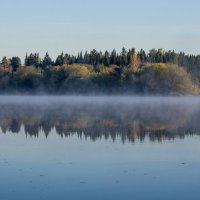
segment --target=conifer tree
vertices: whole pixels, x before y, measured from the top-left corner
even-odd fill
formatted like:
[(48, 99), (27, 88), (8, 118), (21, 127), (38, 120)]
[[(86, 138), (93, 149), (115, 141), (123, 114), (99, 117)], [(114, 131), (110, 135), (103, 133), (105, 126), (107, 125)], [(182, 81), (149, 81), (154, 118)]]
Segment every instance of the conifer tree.
[(19, 57), (12, 57), (11, 61), (12, 71), (15, 72), (16, 72), (19, 67), (21, 66), (21, 61)]
[(127, 53), (126, 49), (123, 47), (121, 53), (121, 60), (120, 58), (121, 62), (120, 65), (122, 66), (126, 66), (128, 64)]
[(8, 67), (9, 63), (8, 64), (8, 59), (4, 56), (2, 59), (1, 65), (5, 68)]
[(45, 55), (45, 56), (42, 62), (42, 67), (45, 68), (48, 66), (51, 66), (52, 65), (52, 61), (48, 53), (48, 51)]

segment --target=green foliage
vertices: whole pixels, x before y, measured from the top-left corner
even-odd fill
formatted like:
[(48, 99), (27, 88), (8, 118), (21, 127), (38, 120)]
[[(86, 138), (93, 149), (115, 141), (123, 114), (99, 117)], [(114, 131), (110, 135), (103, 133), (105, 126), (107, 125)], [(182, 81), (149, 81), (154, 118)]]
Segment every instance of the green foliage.
[(117, 79), (116, 72), (114, 69), (115, 68), (107, 67), (101, 67), (99, 72), (96, 74), (95, 79), (93, 79), (94, 84), (98, 86), (99, 89), (100, 87), (102, 91), (103, 88), (104, 91), (109, 90), (110, 90), (116, 86), (117, 86), (117, 82), (116, 77)]
[(40, 88), (42, 79), (43, 78), (42, 71), (41, 69), (38, 69), (34, 66), (30, 66), (28, 67), (23, 67), (19, 68), (18, 73), (11, 77), (10, 80), (10, 84), (11, 88), (9, 89), (14, 89), (22, 91), (26, 91), (29, 90), (34, 91)]
[(21, 61), (19, 57), (13, 57), (11, 60), (11, 64), (13, 72), (16, 72), (17, 70), (21, 65)]
[(48, 66), (51, 66), (52, 65), (52, 61), (48, 53), (47, 52), (42, 62), (42, 67), (45, 68)]
[(1, 65), (5, 68), (6, 67), (8, 67), (9, 63), (8, 64), (8, 59), (4, 56), (2, 59)]
[(124, 47), (121, 52), (117, 54), (116, 50), (103, 52), (95, 50), (83, 53), (81, 51), (77, 56), (61, 53), (54, 62), (47, 52), (42, 60), (38, 53), (26, 55), (25, 62), (25, 66), (21, 66), (21, 61), (19, 57), (14, 57), (11, 59), (3, 58), (0, 65), (0, 92), (13, 91), (20, 91), (36, 92), (42, 90), (45, 92), (56, 93), (105, 93), (109, 94), (114, 93), (126, 93), (133, 94), (137, 93), (162, 94), (195, 94), (199, 93), (198, 85), (200, 82), (200, 55), (196, 56), (192, 55), (187, 55), (181, 52), (177, 53), (173, 51), (165, 51), (162, 49), (153, 49), (146, 53), (142, 48), (138, 53), (134, 48), (127, 50)]
[(38, 53), (32, 54), (32, 53), (28, 56), (26, 53), (25, 64), (27, 66), (34, 66), (38, 67), (40, 65), (40, 61), (39, 54)]
[(47, 53), (42, 60), (38, 53), (27, 55), (26, 54), (25, 63), (26, 66), (31, 66), (33, 65), (37, 67), (45, 68), (48, 66), (61, 66), (65, 64), (88, 64), (93, 66), (96, 71), (98, 65), (103, 65), (107, 67), (111, 65), (116, 65), (122, 67), (126, 67), (132, 63), (133, 59), (133, 55), (137, 55), (139, 60), (141, 64), (152, 63), (170, 63), (182, 66), (185, 70), (191, 74), (192, 78), (200, 82), (200, 55), (194, 56), (196, 55), (187, 55), (183, 52), (177, 53), (174, 51), (166, 51), (162, 49), (153, 49), (146, 53), (142, 48), (138, 53), (134, 48), (128, 50), (124, 48), (122, 48), (121, 52), (117, 54), (116, 50), (112, 50), (111, 52), (107, 51), (103, 52), (95, 50), (95, 49), (88, 53), (87, 50), (83, 55), (83, 51), (79, 52), (77, 56), (62, 53), (58, 55), (55, 61), (52, 60), (50, 56)]
[(68, 91), (72, 91), (77, 92), (75, 91), (80, 91), (80, 88), (84, 88), (82, 87), (87, 83), (90, 78), (90, 77), (92, 74), (92, 67), (88, 65), (84, 65), (80, 64), (79, 65), (75, 64), (73, 65), (67, 65), (51, 67), (44, 71), (44, 79), (45, 87), (50, 91), (57, 89), (55, 90), (59, 91), (64, 91), (64, 92)]

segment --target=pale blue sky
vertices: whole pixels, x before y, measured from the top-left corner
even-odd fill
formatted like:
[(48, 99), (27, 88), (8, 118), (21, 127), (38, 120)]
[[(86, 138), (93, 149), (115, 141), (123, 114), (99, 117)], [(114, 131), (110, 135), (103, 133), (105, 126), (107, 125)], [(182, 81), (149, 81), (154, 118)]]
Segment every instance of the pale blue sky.
[(5, 55), (9, 57), (18, 55), (23, 58), (26, 52), (38, 52), (43, 56), (47, 50), (53, 58), (62, 51), (75, 54), (79, 51), (90, 50), (94, 48), (98, 50), (110, 50), (114, 48), (118, 51), (123, 47), (130, 48), (135, 47), (138, 51), (141, 47), (147, 50), (154, 48), (174, 49), (177, 51), (184, 51), (188, 53), (200, 54), (200, 0), (132, 0), (39, 0), (0, 0), (1, 9), (0, 12), (0, 57)]

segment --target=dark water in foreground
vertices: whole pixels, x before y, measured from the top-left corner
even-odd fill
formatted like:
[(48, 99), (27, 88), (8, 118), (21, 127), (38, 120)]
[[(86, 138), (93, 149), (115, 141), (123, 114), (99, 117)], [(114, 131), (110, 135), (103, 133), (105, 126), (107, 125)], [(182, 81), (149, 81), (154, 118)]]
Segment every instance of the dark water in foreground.
[(66, 97), (0, 97), (0, 200), (34, 200), (38, 199), (53, 200), (84, 200), (131, 200), (135, 199), (140, 200), (200, 200), (200, 98), (187, 97), (171, 98), (112, 98), (100, 97), (96, 98)]

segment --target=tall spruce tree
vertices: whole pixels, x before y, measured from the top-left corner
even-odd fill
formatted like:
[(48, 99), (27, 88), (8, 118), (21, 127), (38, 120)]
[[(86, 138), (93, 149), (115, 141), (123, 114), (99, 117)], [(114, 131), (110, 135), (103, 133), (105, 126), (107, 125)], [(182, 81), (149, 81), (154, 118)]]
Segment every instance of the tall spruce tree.
[(42, 66), (44, 69), (48, 66), (51, 66), (52, 64), (52, 60), (49, 55), (48, 52), (45, 54), (45, 56), (42, 62)]

